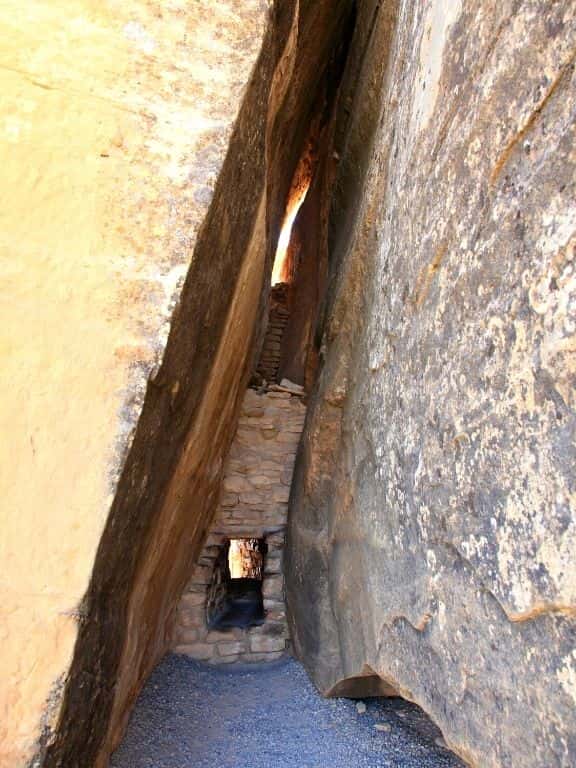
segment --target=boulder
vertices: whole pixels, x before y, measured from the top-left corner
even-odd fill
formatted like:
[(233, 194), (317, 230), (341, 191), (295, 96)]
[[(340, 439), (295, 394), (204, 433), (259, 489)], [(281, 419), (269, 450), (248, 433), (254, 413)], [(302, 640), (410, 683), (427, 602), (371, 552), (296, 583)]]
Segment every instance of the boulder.
[(487, 768), (560, 768), (576, 764), (576, 441), (576, 297), (575, 10), (572, 2), (400, 1), (360, 6), (349, 70), (341, 97), (338, 192), (331, 211), (331, 288), (322, 334), (322, 366), (310, 406), (292, 489), (286, 560), (288, 610), (296, 650), (323, 694), (360, 695), (379, 678), (394, 692), (418, 703), (440, 727), (448, 745), (472, 765)]

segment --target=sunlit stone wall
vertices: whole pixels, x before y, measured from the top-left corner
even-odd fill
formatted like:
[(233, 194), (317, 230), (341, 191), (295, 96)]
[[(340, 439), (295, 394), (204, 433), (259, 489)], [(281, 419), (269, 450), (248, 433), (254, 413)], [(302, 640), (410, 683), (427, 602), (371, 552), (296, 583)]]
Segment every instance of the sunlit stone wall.
[(161, 358), (168, 331), (168, 324), (228, 143), (241, 98), (260, 48), (268, 10), (261, 0), (220, 0), (216, 3), (185, 0), (158, 3), (151, 0), (59, 0), (55, 2), (4, 0), (0, 17), (0, 137), (2, 236), (0, 257), (4, 296), (0, 311), (0, 422), (2, 426), (0, 540), (1, 583), (0, 766), (15, 768), (27, 764), (42, 732), (57, 716), (94, 557), (141, 406), (147, 380)]

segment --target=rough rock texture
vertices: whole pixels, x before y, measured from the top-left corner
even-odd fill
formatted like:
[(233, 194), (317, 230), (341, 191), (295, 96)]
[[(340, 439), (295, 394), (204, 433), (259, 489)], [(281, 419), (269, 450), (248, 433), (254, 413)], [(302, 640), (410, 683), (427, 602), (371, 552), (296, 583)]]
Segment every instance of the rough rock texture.
[(278, 383), (278, 372), (284, 335), (289, 316), (288, 301), (288, 290), (289, 286), (283, 283), (279, 283), (272, 287), (270, 294), (270, 302), (266, 332), (263, 340), (261, 353), (256, 373), (269, 383)]
[(53, 726), (78, 632), (78, 622), (100, 540), (142, 406), (148, 376), (157, 369), (164, 351), (170, 318), (221, 168), (244, 91), (261, 47), (268, 13), (262, 0), (219, 0), (206, 14), (206, 3), (194, 0), (159, 3), (154, 0), (60, 0), (56, 2), (4, 0), (0, 17), (1, 148), (2, 184), (2, 302), (0, 326), (2, 455), (0, 560), (2, 564), (0, 611), (2, 650), (0, 661), (0, 765), (15, 768), (26, 764), (43, 727)]
[(286, 198), (332, 52), (348, 18), (349, 0), (261, 2), (181, 0), (9, 2), (2, 15), (3, 136), (9, 140), (3, 160), (5, 278), (11, 291), (2, 322), (3, 427), (5, 435), (2, 535), (3, 621), (1, 760), (12, 768), (30, 763), (52, 768), (104, 767), (145, 678), (169, 645), (175, 609), (216, 508), (223, 466), (262, 331), (273, 255)]
[(576, 764), (576, 447), (576, 202), (575, 104), (576, 7), (573, 2), (464, 0), (457, 1), (361, 3), (336, 135), (341, 163), (331, 222), (331, 300), (325, 310), (322, 369), (309, 411), (292, 491), (287, 552), (288, 607), (295, 647), (322, 691), (352, 692), (376, 675), (431, 714), (450, 746), (473, 766), (567, 767)]
[[(173, 651), (201, 660), (218, 663), (274, 661), (285, 654), (288, 638), (284, 595), (283, 558), (288, 501), (296, 451), (304, 423), (306, 409), (301, 395), (278, 391), (258, 391), (248, 388), (243, 402), (236, 433), (226, 464), (219, 507), (178, 608), (173, 641)], [(262, 585), (264, 599), (265, 621), (261, 626), (210, 632), (206, 622), (206, 600), (216, 561), (225, 542), (233, 537), (265, 539), (267, 548)]]

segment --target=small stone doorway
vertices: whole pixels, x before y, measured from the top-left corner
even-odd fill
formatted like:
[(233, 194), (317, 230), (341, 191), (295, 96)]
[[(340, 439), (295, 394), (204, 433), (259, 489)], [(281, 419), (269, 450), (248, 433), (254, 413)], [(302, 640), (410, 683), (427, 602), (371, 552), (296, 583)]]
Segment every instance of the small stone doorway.
[[(274, 661), (286, 655), (289, 645), (289, 634), (286, 620), (283, 569), (283, 554), (290, 488), (296, 452), (305, 419), (304, 393), (301, 387), (287, 388), (272, 384), (266, 388), (250, 389), (246, 391), (239, 419), (237, 432), (227, 460), (219, 506), (179, 605), (175, 622), (173, 647), (176, 652), (215, 664)], [(228, 579), (226, 568), (230, 569), (229, 560), (231, 541), (263, 541), (261, 590), (264, 614), (262, 623), (214, 629), (209, 626), (218, 586)]]
[(264, 568), (264, 559), (267, 547), (264, 539), (246, 538), (237, 538), (226, 541), (216, 561), (211, 584), (207, 595), (206, 612), (207, 627), (211, 630), (220, 630), (258, 626), (264, 623), (265, 617), (262, 588)]

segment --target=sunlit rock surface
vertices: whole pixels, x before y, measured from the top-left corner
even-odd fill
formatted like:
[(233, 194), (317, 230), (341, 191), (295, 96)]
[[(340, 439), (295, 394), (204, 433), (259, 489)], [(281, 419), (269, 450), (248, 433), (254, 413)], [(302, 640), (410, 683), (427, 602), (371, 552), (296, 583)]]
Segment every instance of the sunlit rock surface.
[(322, 691), (351, 692), (362, 683), (346, 678), (380, 676), (389, 686), (421, 705), (440, 726), (449, 745), (474, 766), (561, 767), (576, 763), (576, 500), (575, 398), (576, 300), (575, 8), (573, 2), (399, 2), (361, 5), (348, 87), (343, 95), (340, 164), (339, 194), (333, 209), (332, 294), (323, 336), (323, 366), (309, 412), (292, 492), (288, 549), (288, 599), (296, 649)]
[(217, 506), (224, 463), (264, 327), (272, 261), (293, 173), (351, 7), (347, 0), (259, 2), (164, 2), (94, 3), (14, 4), (5, 15), (5, 102), (12, 101), (2, 125), (11, 142), (5, 158), (5, 248), (10, 301), (3, 324), (6, 386), (3, 416), (12, 439), (5, 447), (6, 474), (3, 577), (6, 588), (3, 667), (2, 762), (12, 767), (30, 763), (45, 768), (105, 768), (146, 678), (169, 646), (176, 608)]
[[(571, 767), (576, 755), (574, 428), (575, 237), (574, 64), (576, 11), (570, 2), (361, 0), (335, 134), (339, 179), (330, 225), (331, 282), (325, 317), (320, 380), (312, 402), (292, 496), (288, 592), (295, 645), (322, 692), (397, 691), (426, 708), (455, 750), (475, 766)], [(146, 676), (167, 647), (175, 606), (217, 503), (222, 466), (249, 371), (285, 201), (326, 67), (350, 17), (349, 0), (219, 0), (7, 2), (1, 15), (3, 278), (6, 290), (0, 326), (2, 451), (0, 766), (103, 768)]]
[(74, 0), (51, 2), (5, 0), (0, 17), (2, 267), (4, 300), (0, 312), (2, 459), (2, 497), (0, 529), (2, 655), (0, 662), (0, 765), (14, 768), (27, 764), (43, 728), (53, 724), (77, 634), (77, 627), (98, 544), (142, 404), (147, 379), (161, 360), (168, 332), (168, 322), (191, 258), (200, 223), (204, 219), (244, 91), (261, 46), (268, 6), (259, 0), (222, 0), (211, 4), (194, 0), (102, 2)]

